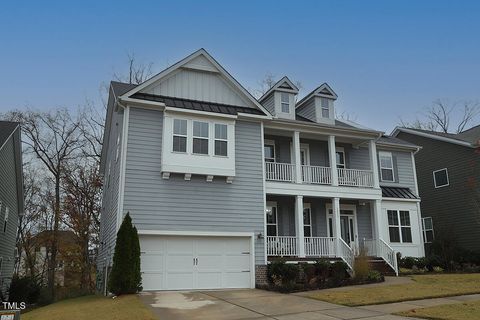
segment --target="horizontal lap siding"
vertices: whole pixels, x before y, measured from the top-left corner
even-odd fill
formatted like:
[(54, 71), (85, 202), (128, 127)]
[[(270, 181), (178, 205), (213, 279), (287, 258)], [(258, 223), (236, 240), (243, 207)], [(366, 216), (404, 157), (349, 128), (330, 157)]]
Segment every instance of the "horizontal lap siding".
[[(138, 230), (185, 231), (238, 232), (264, 233), (264, 213), (261, 132), (260, 124), (248, 122), (237, 121), (235, 130), (236, 164), (236, 175), (232, 184), (227, 184), (224, 177), (215, 177), (213, 182), (205, 182), (205, 176), (192, 175), (191, 181), (185, 181), (183, 175), (173, 173), (167, 181), (161, 177), (161, 160), (163, 112), (134, 108), (130, 110), (125, 187), (124, 211), (129, 211)], [(257, 264), (262, 264), (264, 260), (264, 242), (255, 238)]]

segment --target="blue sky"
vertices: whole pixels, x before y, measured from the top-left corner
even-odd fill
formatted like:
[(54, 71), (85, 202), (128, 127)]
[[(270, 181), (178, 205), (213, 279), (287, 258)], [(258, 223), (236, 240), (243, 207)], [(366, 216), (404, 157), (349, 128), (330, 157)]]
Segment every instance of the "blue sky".
[(247, 88), (254, 89), (267, 72), (279, 77), (285, 75), (302, 82), (304, 95), (323, 82), (328, 82), (339, 96), (337, 103), (338, 108), (356, 116), (359, 123), (389, 132), (398, 122), (400, 117), (411, 120), (436, 98), (480, 100), (480, 2), (470, 1), (234, 1), (117, 1), (113, 2), (91, 1), (3, 1), (0, 11), (0, 112), (28, 106), (41, 109), (63, 106), (73, 108), (83, 104), (86, 99), (98, 99), (100, 85), (110, 80), (114, 72), (126, 72), (126, 54), (133, 51), (140, 62), (153, 62), (154, 71), (159, 71), (201, 47), (205, 48), (238, 80)]

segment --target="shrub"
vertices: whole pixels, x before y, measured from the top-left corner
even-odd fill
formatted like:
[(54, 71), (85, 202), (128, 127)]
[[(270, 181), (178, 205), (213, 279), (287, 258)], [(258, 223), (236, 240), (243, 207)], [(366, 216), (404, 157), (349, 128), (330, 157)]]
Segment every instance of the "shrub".
[(343, 282), (348, 276), (348, 266), (345, 262), (341, 261), (338, 261), (331, 264), (330, 271), (330, 275), (331, 279), (335, 285), (337, 285)]
[(9, 301), (14, 302), (25, 302), (28, 304), (32, 304), (37, 302), (39, 298), (40, 294), (40, 286), (34, 277), (22, 277), (14, 276), (10, 285), (9, 292)]
[(135, 293), (141, 290), (140, 257), (140, 250), (138, 234), (136, 229), (133, 225), (129, 213), (127, 213), (117, 234), (117, 236), (113, 260), (113, 265), (110, 274), (108, 285), (109, 291), (117, 295)]
[(315, 266), (315, 273), (318, 278), (319, 282), (323, 284), (325, 283), (329, 275), (331, 264), (327, 259), (320, 259), (316, 261)]
[(358, 256), (355, 260), (354, 269), (354, 274), (356, 279), (361, 280), (365, 280), (370, 270), (370, 267), (366, 253), (362, 250)]
[(274, 285), (278, 287), (285, 286), (293, 285), (297, 279), (299, 274), (299, 266), (296, 264), (287, 264), (284, 259), (280, 259), (275, 261), (268, 265), (267, 274), (268, 280)]
[(379, 272), (375, 270), (370, 270), (367, 275), (366, 278), (367, 281), (372, 282), (379, 282), (384, 281), (384, 279), (383, 275)]
[(411, 269), (412, 269), (413, 266), (416, 265), (416, 258), (412, 257), (404, 257), (400, 259), (400, 266), (404, 268)]
[(51, 290), (50, 290), (46, 287), (41, 287), (39, 296), (38, 300), (38, 304), (42, 306), (50, 304), (54, 302), (54, 298), (52, 295)]

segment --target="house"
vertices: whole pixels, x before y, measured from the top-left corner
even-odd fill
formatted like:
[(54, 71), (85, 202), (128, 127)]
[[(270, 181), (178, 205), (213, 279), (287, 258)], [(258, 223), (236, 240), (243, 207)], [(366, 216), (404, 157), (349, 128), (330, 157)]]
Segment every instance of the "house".
[(457, 134), (442, 133), (431, 131), (398, 127), (394, 130), (393, 135), (422, 147), (415, 157), (419, 189), (422, 200), (421, 206), (423, 219), (424, 237), (426, 243), (431, 243), (435, 235), (455, 242), (464, 249), (480, 252), (480, 124)]
[[(66, 286), (71, 287), (80, 287), (81, 276), (80, 265), (82, 257), (81, 253), (81, 249), (78, 244), (77, 237), (73, 231), (67, 230), (59, 230), (57, 233), (57, 263), (55, 271), (55, 286), (60, 287)], [(33, 236), (28, 242), (31, 249), (28, 253), (24, 251), (21, 252), (18, 270), (18, 274), (22, 276), (36, 275), (42, 285), (46, 285), (48, 281), (48, 262), (49, 250), (53, 236), (53, 231), (49, 230), (44, 230)]]
[(19, 222), (24, 210), (21, 142), (21, 131), (19, 123), (13, 122), (0, 121), (0, 296), (5, 298), (13, 275), (15, 260), (15, 249), (17, 233)]
[(413, 157), (418, 147), (410, 143), (352, 123), (334, 119), (337, 95), (329, 85), (324, 83), (297, 102), (298, 88), (285, 76), (257, 100), (202, 48), (137, 86), (113, 81), (110, 87), (101, 164), (104, 182), (98, 267), (98, 287), (104, 288), (112, 261), (116, 233), (125, 214), (129, 212), (139, 233), (141, 250), (141, 265), (144, 290), (162, 290), (224, 288), (249, 288), (266, 281), (266, 266), (270, 260), (283, 256), (294, 262), (315, 260), (321, 257), (344, 260), (351, 268), (360, 248), (367, 248), (369, 254), (385, 261), (393, 271), (397, 271), (395, 251), (410, 256), (424, 256), (420, 222), (420, 212)]

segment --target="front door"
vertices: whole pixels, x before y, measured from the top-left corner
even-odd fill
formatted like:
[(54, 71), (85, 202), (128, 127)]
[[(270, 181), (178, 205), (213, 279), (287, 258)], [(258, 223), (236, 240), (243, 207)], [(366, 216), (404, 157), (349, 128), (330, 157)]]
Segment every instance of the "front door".
[[(340, 224), (341, 238), (352, 248), (356, 248), (356, 237), (357, 239), (355, 216), (355, 209), (348, 209), (341, 205), (340, 216)], [(334, 236), (333, 223), (333, 218), (332, 209), (328, 207), (328, 221), (327, 225), (329, 238)]]

